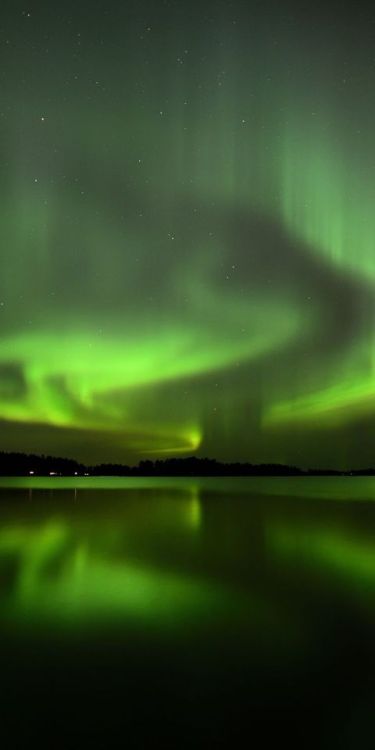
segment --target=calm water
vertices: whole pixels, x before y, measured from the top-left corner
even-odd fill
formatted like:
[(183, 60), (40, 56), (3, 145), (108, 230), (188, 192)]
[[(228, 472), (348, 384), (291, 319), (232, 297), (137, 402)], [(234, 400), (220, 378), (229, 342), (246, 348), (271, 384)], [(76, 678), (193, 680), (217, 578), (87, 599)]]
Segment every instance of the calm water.
[(40, 747), (173, 747), (263, 747), (266, 741), (287, 739), (289, 747), (372, 748), (375, 725), (375, 480), (366, 478), (161, 480), (145, 479), (0, 479), (0, 590), (1, 728), (9, 731), (13, 746), (27, 747), (34, 738)]

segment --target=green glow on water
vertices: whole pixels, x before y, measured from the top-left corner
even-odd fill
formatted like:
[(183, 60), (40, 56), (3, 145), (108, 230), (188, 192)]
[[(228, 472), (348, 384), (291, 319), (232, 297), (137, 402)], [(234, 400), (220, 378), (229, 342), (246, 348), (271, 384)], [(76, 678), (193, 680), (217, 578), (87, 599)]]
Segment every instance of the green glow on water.
[[(260, 632), (264, 638), (287, 643), (298, 638), (298, 626), (278, 604), (262, 592), (234, 585), (210, 569), (210, 540), (205, 541), (206, 513), (201, 497), (202, 484), (194, 480), (176, 481), (145, 479), (115, 480), (86, 478), (78, 479), (78, 490), (73, 478), (60, 480), (60, 492), (58, 478), (34, 481), (29, 493), (22, 494), (28, 480), (13, 480), (14, 495), (11, 490), (0, 532), (0, 572), (5, 585), (0, 608), (4, 620), (26, 631), (62, 628), (73, 635), (77, 628), (92, 631), (104, 624), (133, 628), (148, 628), (161, 634), (173, 631), (183, 633), (188, 627), (197, 632), (210, 626), (216, 632), (235, 625), (239, 632)], [(236, 555), (236, 548), (229, 535), (226, 544)], [(207, 556), (207, 566), (201, 567), (202, 555)], [(213, 562), (217, 559), (217, 552), (213, 552)]]
[[(41, 618), (58, 622), (59, 618), (67, 623), (78, 624), (82, 620), (89, 624), (91, 618), (108, 619), (127, 617), (145, 619), (158, 623), (176, 622), (196, 617), (198, 612), (202, 614), (223, 599), (224, 593), (204, 583), (197, 583), (185, 576), (164, 572), (129, 561), (104, 560), (90, 550), (89, 544), (83, 540), (72, 544), (71, 530), (67, 524), (55, 522), (34, 531), (23, 528), (17, 528), (3, 531), (0, 536), (0, 555), (18, 554), (21, 562), (16, 591), (9, 606), (9, 612), (17, 618), (25, 618), (32, 623)], [(58, 566), (56, 573), (48, 573), (49, 567), (53, 569), (54, 561)], [(193, 509), (193, 522), (196, 523), (196, 505)]]
[(100, 640), (113, 629), (131, 643), (135, 633), (145, 639), (202, 639), (210, 650), (230, 637), (252, 659), (263, 653), (265, 659), (291, 660), (308, 659), (315, 637), (308, 606), (320, 610), (319, 592), (328, 589), (334, 601), (340, 601), (339, 581), (358, 594), (371, 616), (375, 570), (373, 547), (368, 528), (375, 496), (375, 481), (370, 478), (226, 478), (222, 479), (53, 477), (1, 479), (0, 528), (0, 613), (4, 629), (18, 633), (17, 637), (61, 637), (70, 640), (85, 635)]
[(327, 574), (337, 575), (363, 593), (371, 603), (375, 587), (375, 546), (368, 540), (358, 539), (348, 537), (335, 531), (330, 531), (324, 528), (310, 528), (298, 526), (291, 528), (284, 527), (280, 524), (268, 529), (267, 537), (271, 550), (287, 559), (297, 560), (304, 563), (308, 566), (317, 566)]

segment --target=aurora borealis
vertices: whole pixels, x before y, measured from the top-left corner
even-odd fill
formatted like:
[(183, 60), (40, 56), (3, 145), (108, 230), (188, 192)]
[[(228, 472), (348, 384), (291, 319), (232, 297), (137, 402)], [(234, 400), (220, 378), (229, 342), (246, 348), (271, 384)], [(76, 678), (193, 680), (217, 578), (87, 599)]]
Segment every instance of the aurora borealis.
[(375, 420), (375, 184), (374, 13), (370, 9), (303, 7), (303, 3), (219, 1), (205, 3), (133, 1), (26, 5), (15, 0), (1, 9), (0, 194), (0, 450), (55, 453), (87, 461), (139, 462), (140, 458), (195, 454), (229, 460), (354, 468), (373, 464)]

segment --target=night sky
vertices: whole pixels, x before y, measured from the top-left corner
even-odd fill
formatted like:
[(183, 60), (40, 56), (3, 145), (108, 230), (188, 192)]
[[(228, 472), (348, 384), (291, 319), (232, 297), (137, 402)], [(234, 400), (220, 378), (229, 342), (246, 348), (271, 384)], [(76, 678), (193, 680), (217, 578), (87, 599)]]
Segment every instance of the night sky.
[(140, 459), (192, 455), (256, 462), (278, 461), (305, 466), (348, 468), (375, 464), (375, 10), (298, 2), (168, 2), (158, 1), (13, 3), (0, 4), (0, 449), (51, 453), (91, 461), (137, 463)]

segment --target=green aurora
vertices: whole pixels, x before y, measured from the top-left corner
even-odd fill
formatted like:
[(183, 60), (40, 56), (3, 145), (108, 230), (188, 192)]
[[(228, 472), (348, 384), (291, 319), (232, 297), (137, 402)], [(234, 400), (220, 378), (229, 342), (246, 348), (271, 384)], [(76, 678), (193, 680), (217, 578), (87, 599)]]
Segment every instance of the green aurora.
[(4, 8), (1, 31), (0, 316), (0, 449), (61, 454), (87, 461), (137, 462), (142, 458), (194, 453), (224, 460), (273, 461), (347, 468), (373, 464), (375, 413), (375, 148), (373, 140), (375, 122), (373, 46), (367, 15), (314, 7), (308, 11), (293, 3), (209, 2), (204, 5), (139, 1), (109, 5), (93, 2), (88, 18), (83, 4), (68, 2), (58, 10), (44, 3), (28, 10), (18, 1)]

